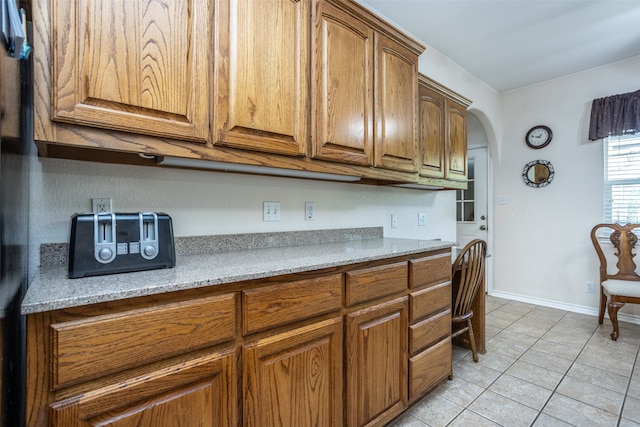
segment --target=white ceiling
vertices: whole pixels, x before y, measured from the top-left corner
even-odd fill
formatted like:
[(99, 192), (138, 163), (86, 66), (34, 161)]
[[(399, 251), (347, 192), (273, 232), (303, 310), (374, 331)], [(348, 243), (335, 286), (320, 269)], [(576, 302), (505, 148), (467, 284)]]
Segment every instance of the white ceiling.
[[(437, 50), (498, 91), (502, 92), (571, 74), (640, 55), (640, 0), (357, 0), (362, 4), (391, 21), (419, 40)], [(640, 70), (638, 70), (639, 88), (640, 84)]]

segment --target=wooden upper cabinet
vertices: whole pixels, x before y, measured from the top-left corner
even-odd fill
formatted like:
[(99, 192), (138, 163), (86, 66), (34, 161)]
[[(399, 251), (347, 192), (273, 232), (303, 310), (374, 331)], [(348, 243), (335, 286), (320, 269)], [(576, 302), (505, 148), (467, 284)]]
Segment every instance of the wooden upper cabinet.
[(309, 0), (216, 0), (215, 15), (216, 39), (215, 78), (215, 114), (216, 118), (214, 144), (264, 152), (301, 156), (307, 154), (309, 139), (309, 97), (311, 12)]
[(351, 14), (326, 2), (319, 2), (314, 20), (314, 60), (313, 79), (315, 83), (313, 119), (315, 134), (312, 157), (346, 163), (369, 166), (373, 164), (373, 81), (374, 33), (371, 27)]
[(419, 175), (430, 178), (439, 178), (454, 181), (467, 181), (467, 109), (471, 101), (421, 74), (419, 78), (419, 91), (420, 121), (419, 125), (420, 157)]
[(452, 100), (447, 100), (447, 136), (448, 150), (446, 154), (447, 175), (447, 179), (458, 181), (467, 181), (467, 175), (467, 110), (466, 106), (460, 104)]
[(159, 1), (143, 0), (59, 0), (51, 3), (52, 42), (51, 69), (51, 120), (151, 135), (202, 142), (208, 138), (209, 126), (208, 92), (210, 51), (210, 10), (206, 1), (192, 0)]
[(376, 124), (375, 141), (375, 166), (399, 171), (412, 172), (417, 171), (418, 146), (417, 117), (418, 113), (418, 55), (383, 34), (379, 34), (377, 38), (376, 61), (376, 83), (375, 120)]

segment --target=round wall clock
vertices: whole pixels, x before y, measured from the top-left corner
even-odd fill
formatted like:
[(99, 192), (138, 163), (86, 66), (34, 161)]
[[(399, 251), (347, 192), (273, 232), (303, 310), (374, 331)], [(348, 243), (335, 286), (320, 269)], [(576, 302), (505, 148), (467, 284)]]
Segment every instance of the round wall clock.
[(551, 142), (553, 134), (550, 128), (546, 126), (542, 125), (538, 125), (531, 128), (527, 133), (525, 139), (526, 144), (531, 148), (535, 149), (539, 149), (547, 146)]

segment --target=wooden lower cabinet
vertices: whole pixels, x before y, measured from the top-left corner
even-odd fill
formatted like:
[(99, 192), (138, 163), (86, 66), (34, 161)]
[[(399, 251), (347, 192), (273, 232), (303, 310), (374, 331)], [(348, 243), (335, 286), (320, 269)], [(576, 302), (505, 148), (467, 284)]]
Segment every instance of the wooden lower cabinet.
[(335, 318), (263, 339), (243, 347), (243, 400), (244, 426), (267, 426), (342, 426), (342, 318)]
[(50, 406), (50, 425), (58, 427), (104, 426), (123, 427), (230, 426), (237, 426), (236, 395), (236, 351), (232, 349), (225, 352), (216, 352), (173, 365), (142, 375), (113, 382), (105, 381), (104, 386), (83, 393), (54, 403)]
[(450, 257), (450, 250), (440, 250), (323, 270), (82, 306), (27, 315), (27, 374), (26, 427), (64, 427), (107, 426), (117, 427), (312, 426), (384, 426), (451, 373), (450, 302), (450, 277), (442, 262)]
[(363, 309), (347, 315), (346, 362), (346, 391), (347, 419), (345, 425), (352, 427), (374, 425), (380, 425), (396, 416), (407, 407), (407, 351), (408, 307), (407, 296)]

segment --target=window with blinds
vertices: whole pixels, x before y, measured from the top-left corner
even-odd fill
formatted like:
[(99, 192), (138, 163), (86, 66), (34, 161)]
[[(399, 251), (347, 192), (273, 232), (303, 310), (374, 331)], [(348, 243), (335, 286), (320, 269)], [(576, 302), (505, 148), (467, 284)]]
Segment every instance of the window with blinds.
[(604, 199), (605, 203), (604, 210), (606, 223), (640, 223), (640, 134), (626, 136), (619, 136), (605, 138), (604, 147), (605, 154), (604, 177), (605, 190)]

